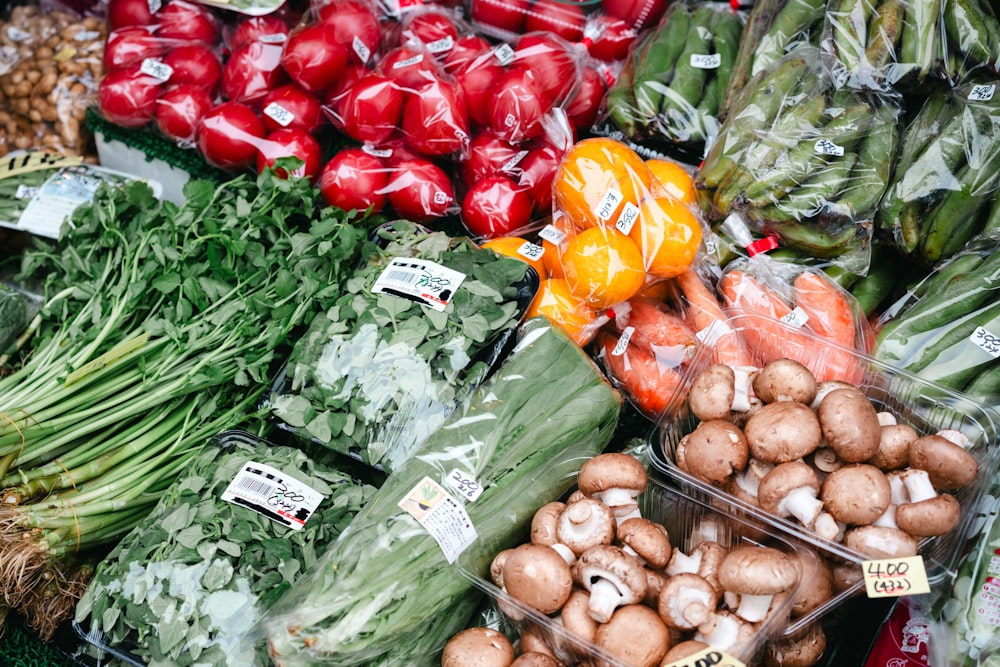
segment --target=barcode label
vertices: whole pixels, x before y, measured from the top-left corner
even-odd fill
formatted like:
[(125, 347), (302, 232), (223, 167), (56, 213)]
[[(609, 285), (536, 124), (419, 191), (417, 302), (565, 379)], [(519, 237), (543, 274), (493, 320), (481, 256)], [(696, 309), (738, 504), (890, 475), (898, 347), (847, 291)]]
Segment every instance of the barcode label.
[(389, 294), (413, 301), (444, 312), (466, 275), (434, 262), (413, 258), (393, 258), (372, 286), (371, 291), (378, 294)]
[(322, 494), (296, 479), (273, 467), (251, 461), (244, 464), (222, 494), (223, 500), (249, 509), (291, 529), (301, 529), (323, 499)]
[(261, 496), (266, 498), (274, 492), (275, 488), (273, 484), (247, 477), (241, 477), (237, 479), (237, 486), (241, 489)]

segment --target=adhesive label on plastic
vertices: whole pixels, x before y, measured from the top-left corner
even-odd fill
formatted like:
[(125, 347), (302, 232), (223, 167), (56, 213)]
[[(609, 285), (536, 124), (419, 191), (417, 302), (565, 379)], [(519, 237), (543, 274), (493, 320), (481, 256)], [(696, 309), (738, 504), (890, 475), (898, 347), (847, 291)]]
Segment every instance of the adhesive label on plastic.
[(485, 488), (477, 482), (472, 474), (455, 468), (451, 470), (445, 481), (447, 485), (461, 497), (471, 502), (479, 498)]
[(159, 11), (162, 6), (162, 0), (148, 0), (147, 4), (151, 14), (155, 14)]
[(567, 237), (566, 233), (561, 230), (554, 225), (548, 224), (541, 229), (538, 234), (539, 238), (550, 242), (557, 246), (561, 245), (565, 241)]
[(521, 150), (503, 164), (500, 171), (506, 172), (510, 172), (527, 156), (529, 151), (525, 150)]
[(515, 54), (512, 46), (506, 43), (502, 43), (492, 50), (494, 56), (502, 66), (508, 66), (513, 59)]
[(464, 280), (465, 275), (434, 262), (417, 258), (393, 258), (374, 283), (371, 292), (390, 294), (425, 305), (439, 311), (444, 311), (458, 288)]
[(29, 186), (23, 184), (19, 184), (15, 192), (14, 197), (17, 199), (30, 199), (36, 195), (40, 189), (39, 187)]
[(791, 312), (780, 318), (780, 321), (797, 328), (804, 326), (809, 319), (807, 313), (799, 307), (795, 307)]
[(244, 464), (222, 495), (222, 500), (245, 507), (291, 529), (300, 530), (324, 498), (322, 494), (296, 479), (270, 466), (250, 461)]
[(836, 144), (834, 142), (827, 139), (818, 139), (814, 145), (814, 150), (817, 154), (831, 156), (835, 156), (839, 157), (844, 155), (845, 151), (844, 147)]
[(454, 48), (455, 42), (451, 36), (444, 36), (446, 37), (426, 43), (428, 50), (435, 54), (445, 53)]
[(619, 191), (612, 189), (607, 191), (595, 207), (594, 212), (600, 220), (608, 221), (612, 216), (619, 206), (624, 200), (624, 195)]
[(465, 549), (475, 541), (478, 536), (470, 518), (463, 505), (448, 493), (446, 489), (429, 477), (424, 477), (406, 496), (397, 503), (400, 508), (409, 514), (435, 539), (449, 563), (454, 563)]
[(698, 69), (718, 69), (721, 65), (721, 54), (691, 54), (690, 59), (690, 66)]
[(996, 88), (996, 84), (979, 84), (973, 85), (968, 97), (969, 100), (978, 101), (991, 101), (994, 95)]
[(14, 25), (8, 25), (6, 29), (6, 35), (11, 41), (20, 42), (28, 41), (32, 38), (30, 33)]
[(634, 204), (630, 202), (626, 202), (622, 209), (622, 211), (615, 223), (615, 227), (625, 235), (629, 235), (633, 227), (638, 220), (639, 216), (639, 208)]
[(154, 58), (145, 58), (140, 65), (140, 72), (147, 75), (151, 76), (159, 81), (164, 82), (168, 81), (171, 77), (173, 73), (172, 67), (158, 59)]
[(721, 320), (715, 320), (706, 327), (696, 332), (695, 335), (698, 340), (705, 345), (710, 346), (714, 346), (719, 339), (733, 331), (729, 324)]
[(363, 64), (367, 64), (371, 56), (371, 50), (359, 36), (355, 35), (352, 41), (352, 50), (361, 62)]
[(981, 326), (977, 326), (971, 335), (969, 340), (986, 352), (994, 359), (1000, 357), (1000, 337), (991, 333)]
[(287, 42), (288, 36), (286, 33), (273, 33), (259, 36), (257, 40), (264, 43), (273, 44), (281, 44)]
[(58, 238), (62, 224), (70, 218), (74, 210), (82, 204), (92, 201), (98, 187), (105, 180), (84, 166), (59, 169), (46, 180), (26, 205), (17, 223), (18, 229), (49, 238)]
[(395, 70), (418, 64), (423, 61), (424, 55), (422, 54), (418, 54), (404, 60), (401, 60), (393, 64), (393, 69)]
[(362, 151), (373, 156), (383, 158), (388, 158), (392, 156), (393, 152), (391, 148), (378, 148), (367, 143), (362, 146)]
[(276, 102), (271, 102), (263, 109), (263, 113), (282, 126), (286, 127), (296, 119), (294, 113), (285, 108)]
[(544, 254), (544, 248), (540, 245), (528, 241), (526, 241), (518, 247), (516, 251), (518, 254), (529, 260), (536, 261), (541, 259)]
[(632, 336), (634, 334), (635, 328), (627, 325), (620, 335), (614, 347), (610, 353), (614, 356), (622, 356), (626, 351)]
[(729, 655), (724, 651), (712, 647), (708, 647), (677, 661), (668, 663), (663, 667), (746, 667), (745, 663)]
[(872, 598), (897, 597), (930, 593), (930, 589), (923, 558), (918, 556), (862, 561), (862, 568), (866, 589), (867, 597)]
[(72, 40), (79, 42), (93, 42), (101, 38), (101, 32), (94, 30), (78, 30), (73, 36)]

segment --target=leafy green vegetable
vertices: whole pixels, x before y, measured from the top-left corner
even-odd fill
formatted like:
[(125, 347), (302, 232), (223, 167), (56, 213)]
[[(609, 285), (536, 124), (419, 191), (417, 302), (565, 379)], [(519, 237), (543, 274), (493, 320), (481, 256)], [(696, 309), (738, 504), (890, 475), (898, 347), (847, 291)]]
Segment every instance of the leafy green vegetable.
[[(347, 279), (342, 296), (323, 314), (317, 315), (290, 354), (286, 380), (269, 397), (273, 413), (296, 433), (345, 454), (357, 454), (366, 462), (392, 471), (408, 460), (419, 443), (436, 429), (490, 369), (490, 360), (478, 356), (515, 327), (522, 313), (527, 264), (475, 246), (467, 237), (450, 237), (441, 232), (428, 233), (409, 223), (397, 222), (382, 231), (385, 247), (374, 249), (367, 262)], [(395, 257), (424, 258), (465, 275), (443, 312), (399, 296), (370, 291), (390, 260)]]
[(520, 327), (517, 345), (499, 367), (443, 425), (425, 440), (409, 463), (390, 474), (377, 493), (309, 572), (299, 579), (263, 620), (273, 657), (278, 666), (321, 665), (428, 664), (428, 647), (420, 645), (420, 637), (431, 627), (444, 638), (463, 628), (469, 617), (448, 616), (454, 605), (480, 599), (470, 581), (451, 565), (435, 538), (397, 504), (428, 478), (447, 488), (447, 479), (456, 468), (485, 487), (480, 497), (463, 505), (478, 536), (457, 561), (464, 571), (486, 577), (492, 556), (520, 539), (537, 507), (555, 499), (571, 487), (582, 462), (603, 450), (610, 440), (620, 412), (621, 398), (582, 350), (544, 318), (533, 318)]
[[(220, 667), (249, 667), (269, 664), (265, 645), (252, 635), (256, 620), (303, 572), (315, 566), (318, 557), (374, 493), (374, 487), (355, 482), (349, 475), (323, 461), (313, 460), (300, 450), (272, 445), (241, 433), (228, 432), (221, 435), (217, 444), (201, 451), (184, 474), (164, 493), (147, 519), (125, 536), (102, 562), (76, 609), (76, 620), (91, 631), (104, 633), (103, 641), (125, 650), (147, 665), (183, 665), (210, 664)], [(290, 529), (241, 505), (222, 500), (222, 494), (246, 462), (271, 466), (327, 496), (301, 530)]]

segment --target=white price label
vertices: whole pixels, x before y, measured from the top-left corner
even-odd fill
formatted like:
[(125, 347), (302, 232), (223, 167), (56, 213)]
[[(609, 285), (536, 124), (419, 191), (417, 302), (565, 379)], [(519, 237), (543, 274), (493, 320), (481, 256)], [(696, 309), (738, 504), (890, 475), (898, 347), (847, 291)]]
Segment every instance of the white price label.
[(36, 195), (39, 192), (40, 188), (35, 186), (28, 186), (23, 184), (19, 184), (14, 195), (16, 199), (30, 199)]
[(538, 234), (539, 238), (550, 242), (557, 246), (561, 245), (565, 241), (567, 237), (566, 233), (561, 230), (554, 225), (548, 224), (541, 229)]
[(80, 30), (73, 35), (73, 40), (80, 42), (93, 42), (101, 38), (101, 34), (99, 31), (91, 30)]
[(354, 36), (352, 43), (352, 49), (362, 64), (367, 64), (371, 56), (371, 50), (366, 43), (357, 36)]
[(502, 66), (507, 66), (513, 59), (515, 54), (512, 46), (506, 43), (503, 43), (494, 48), (493, 53), (494, 56)]
[(280, 125), (286, 127), (296, 119), (293, 113), (276, 102), (271, 102), (263, 109), (263, 113), (272, 119)]
[(172, 77), (173, 70), (169, 65), (155, 58), (145, 58), (140, 65), (140, 71), (144, 74), (151, 76), (162, 82), (168, 81)]
[(970, 341), (986, 352), (994, 359), (1000, 357), (1000, 337), (991, 333), (981, 326), (978, 326), (974, 331), (970, 337)]
[(706, 327), (696, 332), (695, 336), (703, 344), (709, 346), (714, 346), (721, 337), (732, 332), (731, 327), (725, 322), (721, 320), (715, 320)]
[(809, 319), (807, 313), (799, 307), (796, 307), (786, 315), (780, 318), (781, 321), (793, 327), (799, 328), (805, 325)]
[(594, 212), (600, 220), (608, 221), (615, 212), (620, 204), (624, 201), (624, 197), (621, 192), (614, 190), (608, 190), (600, 200), (595, 208)]
[(425, 305), (439, 311), (444, 311), (454, 294), (465, 278), (463, 274), (431, 261), (414, 258), (393, 258), (377, 279), (372, 287), (371, 292), (390, 294)]
[(690, 59), (690, 66), (699, 69), (718, 69), (721, 65), (721, 54), (691, 54)]
[(457, 469), (452, 469), (445, 481), (447, 485), (461, 496), (471, 502), (476, 500), (483, 493), (484, 489), (475, 479), (471, 474)]
[(400, 69), (421, 63), (424, 58), (424, 54), (418, 54), (414, 56), (397, 62), (393, 64), (393, 69)]
[(296, 479), (272, 467), (251, 461), (244, 464), (221, 496), (224, 501), (243, 506), (289, 528), (297, 530), (302, 528), (323, 499), (323, 495)]
[(385, 159), (391, 157), (393, 153), (392, 149), (388, 148), (378, 148), (367, 143), (362, 146), (362, 151), (373, 156)]
[(634, 204), (630, 202), (626, 202), (621, 213), (615, 223), (615, 227), (624, 234), (628, 235), (639, 218), (639, 208)]
[(976, 101), (991, 101), (995, 93), (996, 84), (979, 84), (973, 86), (968, 96), (968, 99)]
[(478, 536), (470, 518), (461, 503), (453, 497), (439, 484), (427, 476), (396, 504), (415, 519), (436, 541), (450, 563), (454, 563), (465, 549), (473, 543)]
[(155, 14), (159, 11), (162, 6), (162, 0), (148, 0), (147, 4), (151, 14)]
[(288, 38), (287, 33), (272, 33), (270, 34), (262, 35), (258, 37), (258, 41), (269, 44), (281, 44), (286, 42)]
[(814, 147), (815, 152), (818, 154), (830, 156), (842, 156), (846, 153), (844, 148), (827, 139), (820, 139), (815, 142)]
[(635, 328), (631, 326), (627, 326), (622, 332), (617, 341), (611, 353), (614, 356), (621, 356), (625, 353), (635, 330)]
[(454, 48), (455, 42), (451, 36), (446, 36), (442, 38), (425, 44), (432, 53), (437, 54), (446, 53)]
[(521, 150), (503, 164), (500, 171), (507, 172), (511, 172), (524, 157), (527, 156), (529, 151), (525, 150)]
[(6, 32), (7, 36), (11, 41), (18, 42), (25, 42), (30, 41), (31, 37), (30, 33), (14, 25), (7, 25)]
[(540, 260), (544, 254), (544, 249), (541, 245), (535, 244), (529, 241), (526, 241), (517, 248), (516, 252), (527, 259), (535, 261)]

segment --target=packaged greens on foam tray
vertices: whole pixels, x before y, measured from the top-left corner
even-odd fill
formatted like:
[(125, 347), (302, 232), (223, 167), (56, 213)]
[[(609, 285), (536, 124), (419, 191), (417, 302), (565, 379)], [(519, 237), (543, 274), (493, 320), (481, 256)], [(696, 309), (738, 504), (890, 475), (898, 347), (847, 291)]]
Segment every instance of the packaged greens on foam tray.
[(263, 618), (273, 661), (280, 667), (307, 665), (428, 667), (440, 664), (439, 651), (450, 636), (465, 627), (471, 615), (452, 613), (456, 605), (470, 607), (469, 598), (481, 599), (470, 575), (486, 578), (493, 555), (524, 538), (536, 508), (565, 494), (574, 484), (581, 464), (607, 447), (618, 421), (622, 399), (579, 345), (541, 316), (519, 326), (516, 345), (495, 371), (449, 419), (426, 439), (408, 463), (391, 473), (367, 505), (323, 555), (317, 566), (300, 578)]
[[(219, 447), (205, 447), (184, 477), (175, 482), (143, 523), (127, 534), (100, 564), (76, 609), (76, 619), (92, 644), (112, 647), (135, 659), (135, 663), (156, 666), (211, 665), (218, 667), (255, 667), (269, 664), (265, 645), (253, 631), (262, 613), (286, 591), (300, 574), (311, 569), (324, 551), (374, 493), (374, 487), (357, 482), (346, 473), (290, 447), (274, 446), (247, 433), (230, 430), (217, 436)], [(319, 505), (298, 529), (249, 508), (259, 502), (272, 511), (286, 501), (291, 514), (300, 506), (296, 497), (322, 495)], [(238, 490), (239, 505), (222, 497), (232, 482)], [(259, 472), (241, 472), (246, 465)]]
[[(403, 220), (380, 228), (381, 239), (368, 261), (347, 280), (341, 298), (324, 314), (317, 315), (292, 350), (285, 370), (271, 393), (269, 403), (281, 426), (307, 439), (389, 471), (407, 461), (421, 441), (434, 431), (495, 365), (495, 358), (527, 307), (537, 287), (537, 276), (526, 263), (478, 247), (469, 239), (426, 230)], [(419, 302), (418, 291), (430, 296)], [(375, 291), (385, 284), (388, 291)]]

